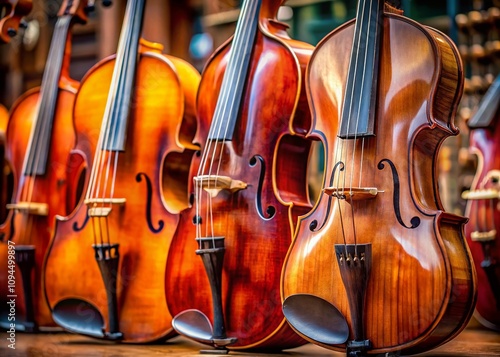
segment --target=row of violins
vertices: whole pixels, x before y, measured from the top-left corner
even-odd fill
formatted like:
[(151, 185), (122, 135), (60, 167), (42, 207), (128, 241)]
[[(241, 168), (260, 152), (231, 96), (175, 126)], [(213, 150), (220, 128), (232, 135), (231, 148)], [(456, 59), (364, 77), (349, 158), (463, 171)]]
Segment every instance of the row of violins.
[[(41, 86), (23, 95), (11, 108), (6, 134), (6, 158), (14, 174), (12, 199), (5, 204), (9, 212), (0, 230), (2, 267), (15, 259), (15, 281), (4, 268), (0, 273), (1, 298), (15, 295), (15, 321), (9, 321), (10, 310), (2, 311), (1, 326), (30, 331), (58, 325), (69, 331), (102, 339), (135, 343), (167, 339), (178, 333), (227, 353), (228, 349), (284, 349), (310, 342), (354, 356), (383, 353), (421, 353), (451, 340), (465, 327), (475, 308), (478, 284), (474, 264), (463, 233), (467, 219), (444, 211), (438, 192), (436, 159), (443, 140), (459, 133), (453, 121), (463, 89), (464, 72), (457, 48), (445, 34), (404, 17), (401, 11), (381, 1), (359, 0), (356, 18), (334, 30), (315, 47), (289, 38), (285, 25), (275, 19), (282, 0), (244, 0), (234, 35), (212, 55), (200, 76), (187, 62), (161, 53), (161, 46), (140, 39), (145, 0), (128, 0), (116, 55), (98, 62), (78, 84), (68, 76), (72, 24), (85, 22), (88, 1), (64, 0), (58, 17)], [(484, 242), (484, 211), (491, 215), (487, 223), (498, 223), (498, 181), (491, 180), (493, 187), (480, 184), (469, 191), (479, 218), (475, 232)], [(321, 142), (325, 155), (322, 195), (313, 204), (308, 194), (307, 171), (313, 141)], [(479, 120), (478, 132), (489, 133), (498, 117), (496, 108)], [(495, 259), (495, 236), (490, 235), (485, 246)], [(489, 275), (498, 281), (498, 270), (493, 260)], [(498, 300), (492, 316), (498, 318)], [(498, 167), (497, 156), (488, 158)]]

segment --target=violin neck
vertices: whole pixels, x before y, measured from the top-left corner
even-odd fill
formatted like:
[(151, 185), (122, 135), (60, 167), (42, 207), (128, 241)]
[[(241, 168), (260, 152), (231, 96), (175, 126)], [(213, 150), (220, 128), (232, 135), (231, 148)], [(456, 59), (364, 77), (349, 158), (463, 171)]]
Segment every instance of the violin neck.
[(126, 130), (135, 80), (135, 76), (139, 53), (139, 42), (143, 19), (145, 0), (131, 0), (127, 2), (124, 20), (120, 36), (112, 80), (105, 112), (101, 129), (100, 147), (104, 150), (113, 151), (125, 151)]
[(262, 0), (245, 0), (243, 4), (237, 24), (235, 34), (232, 41), (229, 60), (225, 72), (208, 137), (209, 139), (218, 140), (232, 140), (234, 130), (245, 85), (258, 25), (260, 8)]
[(44, 175), (46, 172), (47, 161), (51, 140), (53, 123), (58, 94), (58, 89), (64, 57), (70, 51), (66, 47), (71, 45), (71, 41), (68, 40), (70, 33), (70, 26), (72, 22), (72, 15), (65, 15), (59, 17), (56, 23), (42, 80), (38, 105), (37, 117), (32, 127), (23, 171), (24, 175)]
[(383, 27), (383, 18), (384, 0), (360, 0), (358, 3), (355, 28), (348, 73), (348, 78), (345, 91), (341, 120), (340, 138), (349, 139), (374, 135), (375, 109), (376, 100), (379, 57), (379, 44)]

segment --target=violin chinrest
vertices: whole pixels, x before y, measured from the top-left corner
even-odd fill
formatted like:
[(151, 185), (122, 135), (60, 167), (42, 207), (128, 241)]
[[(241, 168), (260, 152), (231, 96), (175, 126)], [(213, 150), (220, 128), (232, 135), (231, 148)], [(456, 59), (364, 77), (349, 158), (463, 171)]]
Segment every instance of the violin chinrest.
[(330, 345), (337, 345), (346, 342), (349, 336), (349, 329), (346, 319), (342, 314), (335, 306), (323, 299), (313, 295), (307, 294), (295, 294), (286, 298), (283, 304), (283, 312), (286, 318), (292, 327), (303, 335), (308, 337), (317, 342)]

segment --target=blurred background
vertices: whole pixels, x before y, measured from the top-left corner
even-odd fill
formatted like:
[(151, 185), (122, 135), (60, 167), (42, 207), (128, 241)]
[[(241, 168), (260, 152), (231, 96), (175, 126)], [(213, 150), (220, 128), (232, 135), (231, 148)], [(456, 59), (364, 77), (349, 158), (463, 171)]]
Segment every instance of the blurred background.
[[(442, 201), (447, 210), (463, 215), (465, 204), (459, 194), (470, 185), (475, 171), (475, 159), (468, 154), (468, 130), (466, 123), (474, 113), (481, 98), (498, 73), (500, 55), (499, 28), (500, 17), (498, 9), (500, 0), (393, 0), (393, 4), (403, 9), (406, 16), (421, 23), (438, 29), (449, 35), (459, 47), (464, 63), (467, 77), (463, 99), (455, 122), (461, 131), (458, 136), (447, 139), (440, 153), (439, 178)], [(164, 44), (164, 52), (187, 60), (201, 72), (207, 59), (216, 48), (232, 35), (239, 12), (240, 0), (147, 0), (143, 31), (143, 38)], [(40, 84), (56, 19), (62, 0), (33, 0), (33, 9), (26, 19), (26, 28), (21, 28), (8, 44), (0, 46), (0, 103), (9, 108), (23, 92)], [(126, 0), (114, 0), (110, 7), (103, 7), (100, 2), (96, 2), (95, 10), (89, 14), (89, 23), (73, 27), (74, 37), (70, 73), (74, 79), (80, 80), (91, 66), (101, 59), (115, 53), (125, 8)], [(287, 0), (279, 11), (279, 20), (288, 24), (290, 37), (316, 45), (332, 29), (355, 17), (357, 0)], [(318, 149), (316, 154), (318, 158), (312, 166), (311, 186), (314, 194), (320, 185), (322, 172), (321, 161), (322, 152)]]

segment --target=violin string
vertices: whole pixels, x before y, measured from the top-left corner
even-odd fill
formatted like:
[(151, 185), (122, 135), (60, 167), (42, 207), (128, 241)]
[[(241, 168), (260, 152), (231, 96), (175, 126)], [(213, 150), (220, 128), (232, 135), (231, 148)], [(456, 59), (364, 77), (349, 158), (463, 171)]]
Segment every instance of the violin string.
[[(243, 21), (242, 25), (237, 24), (243, 29), (249, 28), (252, 22), (255, 18), (256, 12), (259, 8), (259, 1), (255, 1), (251, 2), (246, 2), (250, 4), (242, 9), (242, 15)], [(233, 66), (231, 76), (236, 81), (234, 85), (236, 88), (246, 77), (246, 72), (243, 76), (244, 60), (236, 61), (232, 60)], [(220, 169), (223, 157), (223, 149), (225, 145), (229, 126), (229, 121), (226, 122), (221, 148), (219, 155), (216, 174), (216, 180), (215, 184), (217, 185), (217, 181), (219, 177)], [(241, 36), (241, 41), (243, 44), (243, 48), (249, 48), (252, 44), (252, 40), (251, 31), (246, 31), (242, 33), (246, 36)], [(224, 115), (228, 115), (225, 112), (233, 113), (235, 101), (228, 101), (231, 106), (224, 106)], [(210, 210), (211, 216), (211, 225), (213, 228), (213, 209)], [(241, 48), (239, 44), (234, 44), (235, 48)], [(212, 164), (215, 157), (212, 158), (211, 168), (212, 168)], [(214, 234), (213, 229), (212, 231), (212, 237)], [(250, 12), (250, 16), (246, 14)], [(210, 198), (212, 200), (211, 195)]]
[[(130, 46), (125, 46), (125, 50), (124, 59), (130, 59), (124, 62), (124, 69), (125, 75), (121, 75), (121, 78), (128, 77), (126, 74), (134, 71), (131, 75), (135, 75), (135, 65), (137, 65), (137, 61), (134, 61), (141, 57), (139, 54), (131, 53), (132, 51), (136, 52), (136, 50)], [(140, 31), (140, 28), (142, 16), (140, 13), (144, 6), (144, 1), (136, 1), (132, 4), (135, 5), (133, 12), (136, 15), (140, 14), (140, 16), (133, 16), (132, 20), (132, 24), (129, 28), (129, 34), (128, 38), (130, 39), (135, 33)], [(113, 172), (111, 183), (110, 192), (110, 199), (113, 199), (114, 197), (115, 186), (117, 173), (118, 164), (118, 160), (120, 155), (120, 151), (115, 151), (113, 155), (114, 155), (114, 159)], [(132, 56), (136, 56), (133, 62), (129, 61)], [(117, 141), (115, 136), (113, 139), (113, 145)], [(126, 98), (124, 101), (130, 102), (130, 98)], [(126, 111), (125, 115), (130, 115), (130, 111)], [(122, 80), (123, 86), (127, 84)], [(109, 206), (112, 207), (111, 200)], [(124, 90), (119, 92), (121, 93), (125, 92)], [(119, 104), (123, 101), (118, 101)], [(122, 113), (121, 109), (119, 113)], [(113, 131), (116, 133), (116, 130)], [(126, 42), (130, 42), (130, 40)], [(116, 122), (118, 123), (118, 119)]]
[[(60, 51), (60, 46), (55, 44), (65, 43), (64, 39), (68, 33), (69, 21), (69, 17), (61, 17), (57, 20), (54, 32), (54, 38), (50, 46), (47, 64), (48, 63), (54, 64), (46, 67), (42, 79), (42, 83), (31, 128), (28, 145), (23, 162), (23, 175), (28, 174), (27, 184), (22, 191), (21, 200), (25, 202), (31, 202), (33, 195), (36, 178), (36, 173), (41, 157), (43, 151), (47, 152), (49, 148), (50, 143), (44, 148), (44, 140), (46, 141), (49, 136), (48, 130), (52, 128), (46, 122), (56, 116), (53, 109), (51, 114), (48, 112), (51, 106), (47, 103), (55, 103), (58, 90), (52, 90), (47, 91), (45, 87), (49, 84), (55, 83), (57, 89), (60, 70), (62, 63), (62, 57), (65, 53)], [(48, 174), (48, 169), (45, 173)]]
[[(219, 138), (222, 131), (225, 116), (233, 111), (231, 105), (235, 102), (229, 100), (230, 96), (234, 91), (231, 89), (239, 85), (242, 76), (237, 74), (241, 73), (243, 65), (243, 61), (236, 61), (232, 58), (235, 56), (234, 48), (240, 48), (242, 42), (248, 46), (249, 41), (248, 36), (244, 36), (246, 33), (241, 34), (243, 29), (247, 27), (248, 18), (247, 14), (250, 2), (247, 2), (243, 5), (241, 17), (243, 21), (238, 21), (237, 27), (230, 50), (228, 63), (223, 81), (222, 91), (219, 95), (218, 101), (214, 115), (214, 119), (209, 131), (209, 138), (207, 141), (207, 146), (203, 153), (201, 163), (198, 172), (199, 177), (207, 168), (206, 164), (209, 164), (207, 177), (201, 176), (201, 181), (206, 179), (209, 192), (211, 190), (212, 181), (211, 179), (218, 147), (220, 150), (214, 185), (217, 186), (220, 171), (220, 167), (222, 160), (223, 150), (229, 125), (229, 121), (226, 120), (225, 135), (222, 141), (222, 145), (218, 145), (220, 142)], [(209, 230), (213, 239), (215, 235), (213, 220), (213, 196), (207, 193), (206, 196), (208, 202), (206, 216), (208, 224), (205, 227), (207, 237)], [(197, 204), (201, 205), (203, 185), (202, 181), (197, 188)], [(217, 133), (214, 140), (210, 139), (216, 131)], [(208, 161), (209, 154), (211, 157), (210, 164)], [(197, 215), (199, 215), (199, 210), (197, 207)], [(227, 85), (228, 82), (232, 85)]]
[[(52, 63), (52, 66), (47, 66), (42, 79), (42, 84), (36, 106), (29, 139), (23, 162), (23, 168), (21, 172), (24, 177), (20, 200), (29, 204), (32, 202), (37, 178), (37, 169), (40, 164), (41, 156), (44, 152), (49, 155), (50, 142), (47, 142), (53, 126), (47, 121), (55, 118), (55, 105), (58, 93), (60, 72), (64, 55), (64, 45), (62, 53), (59, 44), (62, 43), (66, 44), (66, 38), (69, 31), (71, 16), (60, 16), (55, 24), (54, 37), (50, 47), (47, 63)], [(21, 231), (28, 239), (28, 243), (31, 244), (34, 237), (32, 233), (33, 225), (33, 215), (27, 214), (28, 222), (24, 225), (25, 229)], [(45, 87), (49, 84), (54, 84), (57, 89), (47, 91)], [(49, 175), (50, 171), (47, 158), (45, 168), (45, 175)]]
[[(361, 111), (361, 105), (363, 101), (359, 99), (358, 103), (357, 108), (356, 128), (353, 142), (353, 146), (351, 164), (350, 182), (349, 183), (351, 194), (354, 176), (355, 160), (357, 138)], [(361, 68), (362, 75), (361, 76), (361, 84), (360, 95), (362, 96), (364, 91), (366, 71), (367, 60), (368, 54), (368, 45), (362, 47), (364, 53), (360, 54), (363, 56), (363, 65)], [(365, 15), (367, 18), (367, 24), (365, 44), (366, 42), (367, 44), (370, 37), (372, 17), (369, 15), (373, 12), (370, 11), (368, 15), (365, 12), (365, 6), (364, 8), (362, 16), (363, 25), (365, 22)], [(359, 166), (361, 167), (363, 163), (363, 156), (361, 156)], [(372, 10), (373, 0), (370, 0), (370, 6), (369, 10)]]
[[(101, 131), (96, 152), (96, 158), (94, 166), (92, 188), (91, 197), (98, 198), (101, 196), (101, 182), (104, 186), (102, 196), (105, 197), (106, 187), (109, 176), (109, 167), (114, 156), (112, 151), (106, 150), (115, 139), (116, 128), (118, 124), (116, 117), (118, 111), (119, 99), (115, 96), (119, 91), (123, 82), (119, 79), (123, 77), (124, 59), (128, 46), (125, 46), (130, 35), (131, 26), (125, 26), (125, 31), (120, 36), (118, 47), (119, 52), (117, 53), (115, 61), (115, 68), (113, 74)], [(129, 10), (124, 18), (130, 18)], [(100, 205), (104, 206), (104, 199)], [(103, 171), (105, 174), (103, 183)]]
[[(347, 170), (347, 153), (350, 139), (349, 138), (349, 130), (353, 106), (354, 88), (356, 87), (352, 83), (349, 89), (348, 78), (349, 80), (349, 72), (353, 70), (351, 67), (354, 63), (354, 69), (353, 80), (357, 79), (357, 66), (360, 49), (361, 40), (360, 40), (363, 29), (365, 4), (365, 0), (359, 0), (358, 5), (357, 14), (359, 14), (361, 8), (361, 18), (359, 15), (356, 19), (355, 30), (353, 39), (353, 43), (350, 55), (349, 64), (349, 71), (346, 80), (346, 88), (344, 94), (343, 106), (348, 105), (347, 119), (343, 116), (345, 112), (344, 108), (341, 109), (340, 122), (337, 129), (341, 130), (343, 121), (347, 120), (346, 131), (346, 139), (339, 138), (337, 147), (337, 144), (335, 150), (340, 155), (340, 159), (343, 163), (342, 167), (339, 166), (338, 174), (336, 180), (336, 188), (337, 196), (341, 196), (345, 195), (345, 186)], [(342, 213), (339, 201), (339, 215), (344, 237), (344, 245), (346, 243)]]
[[(131, 20), (129, 26), (126, 26), (126, 34), (123, 45), (120, 49), (121, 52), (120, 61), (115, 62), (115, 66), (119, 64), (119, 75), (116, 100), (114, 102), (114, 108), (111, 134), (109, 142), (110, 143), (107, 163), (106, 166), (103, 191), (102, 196), (104, 198), (103, 205), (112, 208), (112, 202), (114, 186), (114, 182), (116, 178), (116, 174), (118, 163), (119, 151), (114, 149), (117, 143), (118, 137), (118, 133), (117, 129), (120, 121), (127, 119), (122, 116), (128, 115), (128, 112), (124, 112), (121, 110), (122, 100), (126, 102), (127, 98), (122, 98), (124, 92), (125, 80), (127, 78), (126, 74), (129, 70), (130, 64), (127, 60), (130, 56), (132, 50), (131, 46), (126, 46), (126, 44), (130, 43), (133, 35), (136, 24), (136, 17), (131, 15), (138, 13), (138, 1), (132, 1), (128, 12), (126, 18)], [(108, 205), (105, 204), (105, 200), (108, 193), (108, 185), (110, 182), (110, 174), (112, 176)]]
[[(256, 12), (259, 8), (259, 1), (255, 1), (251, 3), (253, 6), (246, 7), (241, 11), (244, 11), (243, 17), (244, 21), (243, 22), (242, 28), (248, 28), (253, 20), (255, 21)], [(244, 65), (244, 61), (237, 61), (236, 64), (237, 66), (234, 71), (233, 77), (236, 77), (236, 82), (235, 86), (237, 87), (242, 80), (246, 79), (246, 74), (242, 75)], [(242, 41), (245, 49), (252, 45), (251, 41), (256, 39), (251, 37), (251, 31), (247, 31), (243, 33), (247, 36), (242, 36)], [(222, 160), (223, 151), (221, 149), (216, 175), (218, 177)], [(225, 139), (227, 136), (229, 126), (229, 122), (228, 120), (225, 128), (224, 135), (223, 144), (225, 144)], [(230, 107), (229, 109), (229, 113), (232, 113), (234, 108)], [(229, 101), (232, 107), (235, 103), (234, 101)], [(246, 15), (248, 11), (251, 15)]]
[[(373, 0), (370, 0), (369, 14), (366, 14), (366, 6), (363, 6), (362, 19), (362, 26), (366, 24), (366, 36), (363, 42), (366, 44), (363, 48), (363, 66), (361, 66), (361, 83), (360, 96), (363, 95), (365, 83), (367, 59), (368, 55), (368, 43), (371, 33), (373, 15), (377, 20), (378, 16), (378, 11), (373, 12)], [(358, 101), (356, 124), (356, 129), (354, 135), (351, 164), (350, 181), (350, 188), (351, 194), (349, 195), (350, 201), (352, 220), (352, 225), (355, 251), (357, 251), (357, 239), (355, 219), (355, 215), (352, 198), (352, 185), (354, 177), (355, 161), (355, 156), (357, 144), (357, 139), (360, 115), (361, 115), (361, 108), (362, 100)], [(364, 151), (363, 149), (359, 165), (361, 171), (363, 163), (363, 157)], [(362, 148), (364, 149), (364, 140), (362, 140)], [(357, 69), (358, 57), (356, 61), (356, 71)], [(361, 173), (359, 171), (360, 179), (361, 181)]]

